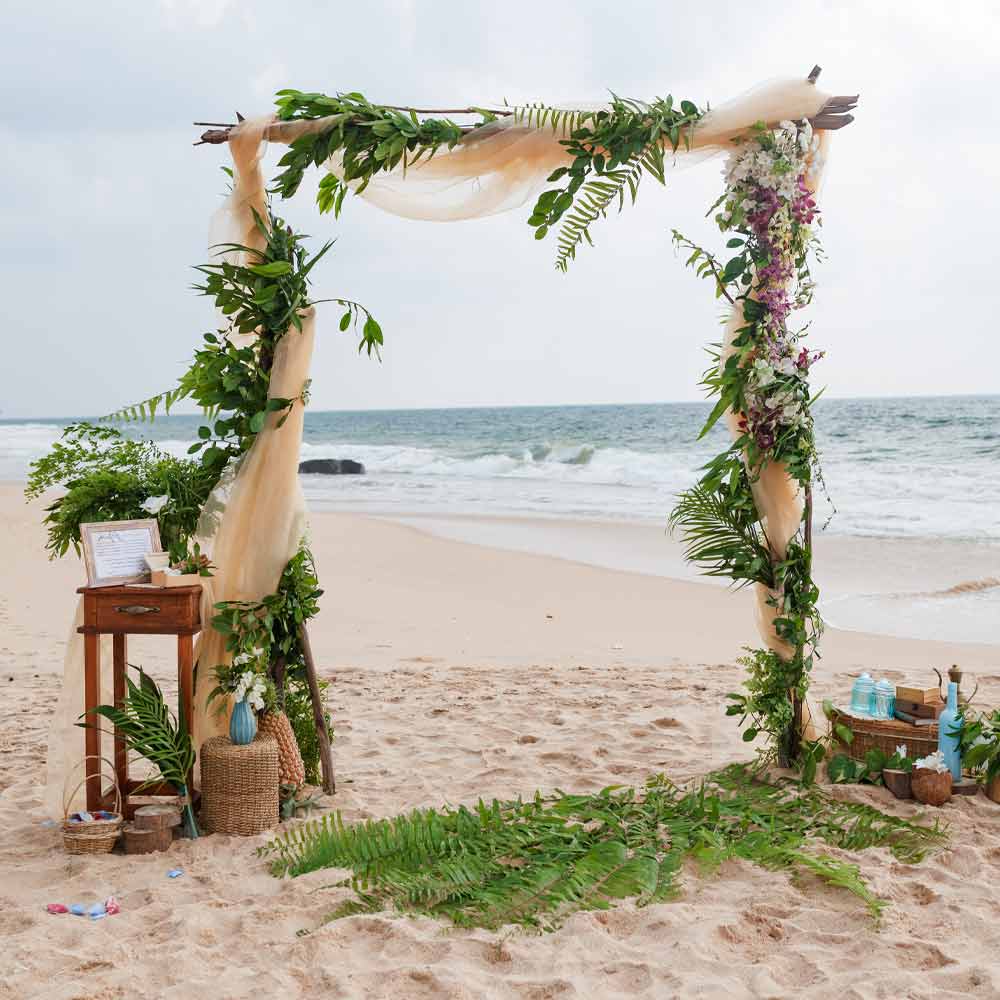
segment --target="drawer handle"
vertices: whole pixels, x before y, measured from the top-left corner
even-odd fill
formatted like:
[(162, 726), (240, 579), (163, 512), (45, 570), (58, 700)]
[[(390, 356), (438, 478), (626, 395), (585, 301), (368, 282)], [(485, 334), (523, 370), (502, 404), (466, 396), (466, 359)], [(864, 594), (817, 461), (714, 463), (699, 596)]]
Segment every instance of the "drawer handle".
[(126, 606), (116, 606), (115, 609), (117, 612), (129, 615), (142, 615), (152, 613), (158, 613), (162, 610), (158, 607), (138, 605), (128, 605)]

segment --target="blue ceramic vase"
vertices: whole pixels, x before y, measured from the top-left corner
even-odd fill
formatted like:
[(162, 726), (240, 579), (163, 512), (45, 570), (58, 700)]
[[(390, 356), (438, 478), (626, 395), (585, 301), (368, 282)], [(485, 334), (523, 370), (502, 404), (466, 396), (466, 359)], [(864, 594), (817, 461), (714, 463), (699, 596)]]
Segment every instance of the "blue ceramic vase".
[(229, 731), (231, 742), (235, 745), (245, 745), (250, 743), (255, 737), (257, 730), (257, 722), (255, 714), (249, 703), (244, 700), (240, 700), (234, 704), (231, 715)]
[(957, 703), (957, 682), (951, 681), (948, 685), (947, 703), (938, 720), (939, 732), (939, 751), (943, 754), (945, 762), (949, 767), (954, 781), (961, 781), (961, 760), (958, 736), (950, 735), (959, 715)]

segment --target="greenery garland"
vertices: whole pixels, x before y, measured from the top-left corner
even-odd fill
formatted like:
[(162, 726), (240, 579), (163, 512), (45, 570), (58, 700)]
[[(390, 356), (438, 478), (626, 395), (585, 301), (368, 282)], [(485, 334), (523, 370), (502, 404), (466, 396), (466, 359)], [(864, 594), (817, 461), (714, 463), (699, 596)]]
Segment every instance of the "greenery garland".
[[(686, 557), (709, 575), (727, 576), (739, 585), (758, 583), (774, 593), (776, 635), (795, 651), (789, 661), (768, 649), (749, 649), (741, 662), (749, 669), (743, 693), (731, 693), (728, 714), (739, 716), (748, 743), (764, 732), (768, 738), (764, 759), (780, 756), (787, 764), (799, 756), (799, 739), (788, 698), (804, 699), (822, 625), (817, 605), (819, 591), (811, 577), (811, 489), (814, 478), (821, 480), (810, 405), (816, 400), (808, 385), (809, 368), (823, 355), (804, 346), (805, 328), (795, 331), (788, 326), (791, 313), (811, 302), (813, 287), (808, 258), (819, 249), (813, 226), (819, 213), (807, 184), (808, 159), (819, 154), (809, 122), (783, 122), (773, 130), (761, 123), (731, 154), (726, 168), (727, 190), (712, 207), (719, 229), (732, 234), (726, 247), (737, 252), (724, 263), (674, 230), (675, 245), (691, 252), (686, 263), (714, 284), (716, 297), (729, 300), (743, 321), (728, 344), (715, 344), (702, 384), (717, 401), (700, 435), (704, 436), (725, 412), (739, 414), (739, 435), (733, 444), (709, 463), (699, 485), (682, 493), (670, 519), (686, 545)], [(807, 497), (801, 529), (788, 545), (784, 559), (778, 560), (753, 499), (753, 484), (770, 463), (782, 463)], [(823, 750), (819, 744), (810, 744), (801, 760), (810, 777)]]
[(349, 868), (351, 875), (334, 886), (353, 889), (353, 897), (336, 908), (327, 919), (380, 911), (391, 905), (404, 912), (445, 918), (460, 925), (496, 929), (509, 923), (551, 931), (577, 910), (609, 909), (618, 900), (634, 897), (640, 906), (675, 898), (684, 860), (691, 857), (707, 872), (736, 857), (768, 868), (808, 873), (861, 898), (876, 922), (885, 904), (866, 884), (856, 866), (814, 849), (817, 841), (845, 851), (886, 846), (898, 861), (914, 864), (947, 839), (942, 828), (909, 822), (866, 805), (841, 801), (792, 781), (759, 782), (746, 766), (732, 765), (689, 790), (680, 789), (660, 774), (650, 778), (642, 790), (613, 786), (593, 795), (536, 795), (530, 800), (479, 802), (478, 806), (419, 810), (403, 816), (347, 826), (337, 812), (284, 833), (258, 851), (271, 859), (272, 874), (298, 876), (324, 868)]
[(607, 109), (567, 110), (540, 104), (494, 110), (467, 107), (460, 112), (479, 119), (464, 127), (449, 119), (419, 117), (416, 110), (374, 105), (358, 92), (332, 96), (288, 89), (277, 92), (277, 117), (283, 121), (329, 120), (325, 128), (296, 138), (278, 163), (283, 169), (274, 180), (273, 190), (285, 199), (297, 192), (307, 168), (326, 164), (334, 155), (341, 159), (340, 176), (328, 172), (321, 180), (316, 198), (320, 211), (339, 215), (348, 189), (360, 194), (377, 173), (413, 166), (421, 159), (457, 145), (466, 136), (506, 115), (528, 127), (548, 128), (561, 135), (569, 165), (556, 168), (547, 181), (564, 183), (540, 195), (528, 220), (539, 240), (560, 222), (556, 267), (565, 272), (583, 240), (593, 246), (590, 226), (616, 203), (621, 211), (627, 193), (634, 204), (642, 176), (648, 174), (665, 184), (665, 149), (689, 143), (691, 127), (705, 114), (693, 103), (684, 99), (675, 106), (673, 96), (645, 102), (613, 96)]

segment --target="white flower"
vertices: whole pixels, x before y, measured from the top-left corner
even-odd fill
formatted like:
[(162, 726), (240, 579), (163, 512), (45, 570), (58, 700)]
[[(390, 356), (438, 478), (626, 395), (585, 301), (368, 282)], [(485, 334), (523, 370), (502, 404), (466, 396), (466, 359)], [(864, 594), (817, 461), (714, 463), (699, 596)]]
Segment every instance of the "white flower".
[(141, 505), (144, 510), (151, 514), (156, 515), (169, 503), (170, 499), (166, 494), (159, 496), (154, 496), (147, 498), (145, 502)]
[(775, 373), (770, 363), (763, 359), (756, 359), (753, 364), (753, 371), (755, 380), (757, 385), (762, 388), (772, 383), (775, 379)]
[(905, 758), (907, 755), (907, 744), (896, 745), (895, 752), (898, 756)]
[(914, 768), (917, 768), (936, 771), (942, 773), (948, 771), (949, 767), (945, 762), (943, 753), (939, 750), (931, 754), (914, 762)]

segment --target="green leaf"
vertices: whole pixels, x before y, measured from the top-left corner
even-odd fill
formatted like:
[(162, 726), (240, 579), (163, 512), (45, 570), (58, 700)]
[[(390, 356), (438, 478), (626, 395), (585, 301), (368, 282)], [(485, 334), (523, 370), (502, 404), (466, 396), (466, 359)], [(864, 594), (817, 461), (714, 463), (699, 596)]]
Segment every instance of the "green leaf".
[(254, 265), (249, 265), (246, 269), (254, 274), (263, 277), (278, 277), (292, 273), (292, 264), (287, 261), (274, 261), (269, 263)]

